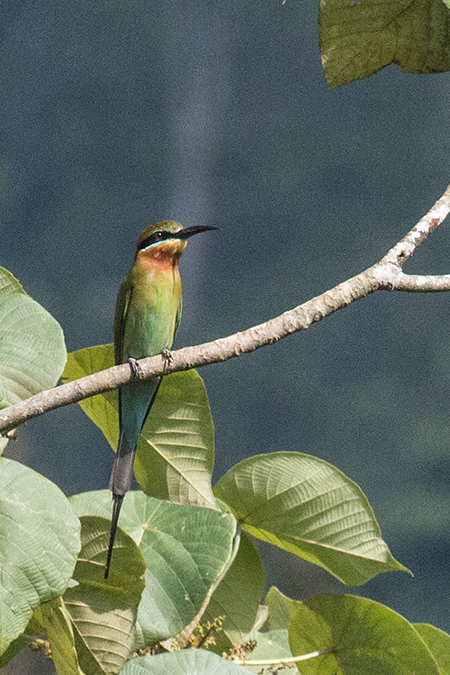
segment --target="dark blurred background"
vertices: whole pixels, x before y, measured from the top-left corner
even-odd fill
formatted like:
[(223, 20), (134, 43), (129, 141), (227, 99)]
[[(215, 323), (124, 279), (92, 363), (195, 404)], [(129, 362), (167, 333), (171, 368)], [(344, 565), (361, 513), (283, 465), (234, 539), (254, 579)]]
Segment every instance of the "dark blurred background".
[[(393, 66), (368, 79), (331, 92), (324, 79), (318, 46), (317, 3), (184, 0), (165, 2), (102, 0), (65, 3), (8, 0), (2, 3), (0, 66), (1, 127), (0, 168), (1, 265), (12, 271), (34, 298), (46, 307), (63, 326), (69, 351), (111, 341), (115, 297), (121, 280), (131, 264), (137, 236), (146, 225), (162, 219), (220, 227), (221, 231), (193, 240), (183, 258), (184, 312), (176, 346), (191, 345), (221, 337), (266, 320), (322, 292), (376, 262), (440, 197), (450, 179), (450, 74), (411, 76)], [(344, 587), (325, 572), (268, 546), (258, 547), (266, 565), (267, 583), (298, 599), (325, 592), (355, 592), (385, 603), (412, 621), (429, 622), (449, 632), (450, 423), (448, 405), (450, 387), (449, 296), (378, 293), (279, 344), (221, 365), (202, 369), (216, 425), (216, 479), (238, 461), (255, 453), (294, 449), (327, 459), (358, 483), (368, 496), (393, 555), (414, 572), (385, 574), (357, 589)], [(6, 453), (43, 473), (69, 494), (107, 486), (113, 456), (103, 437), (75, 405), (26, 424)], [(417, 273), (449, 273), (450, 233), (444, 225), (418, 252), (405, 271)], [(4, 672), (17, 674), (31, 670), (17, 658)]]

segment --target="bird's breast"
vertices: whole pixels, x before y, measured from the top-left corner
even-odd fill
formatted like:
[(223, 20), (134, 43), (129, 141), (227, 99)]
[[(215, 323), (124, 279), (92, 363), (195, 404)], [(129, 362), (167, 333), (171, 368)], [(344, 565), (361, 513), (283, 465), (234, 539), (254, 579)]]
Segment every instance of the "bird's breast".
[(138, 359), (159, 354), (165, 349), (172, 349), (181, 297), (181, 282), (178, 267), (171, 267), (167, 269), (148, 269), (134, 280), (125, 327), (123, 347), (125, 360), (131, 357)]

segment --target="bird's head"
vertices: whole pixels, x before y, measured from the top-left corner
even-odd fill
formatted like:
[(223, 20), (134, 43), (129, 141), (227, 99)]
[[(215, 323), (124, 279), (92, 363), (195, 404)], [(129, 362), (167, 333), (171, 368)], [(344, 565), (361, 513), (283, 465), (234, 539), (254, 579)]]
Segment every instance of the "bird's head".
[(136, 254), (136, 261), (141, 257), (147, 259), (156, 260), (160, 259), (173, 260), (178, 260), (185, 248), (188, 238), (203, 231), (218, 229), (217, 228), (206, 226), (196, 226), (185, 228), (178, 222), (169, 220), (153, 224), (145, 229), (141, 234), (138, 240)]

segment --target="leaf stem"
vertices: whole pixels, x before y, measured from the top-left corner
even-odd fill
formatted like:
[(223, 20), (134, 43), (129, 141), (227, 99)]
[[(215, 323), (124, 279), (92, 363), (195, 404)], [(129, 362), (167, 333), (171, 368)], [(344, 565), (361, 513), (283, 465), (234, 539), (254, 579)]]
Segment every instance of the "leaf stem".
[(280, 659), (252, 660), (233, 658), (229, 659), (237, 664), (247, 666), (261, 666), (284, 665), (304, 661), (335, 652), (335, 647), (328, 647), (326, 648), (302, 655)]

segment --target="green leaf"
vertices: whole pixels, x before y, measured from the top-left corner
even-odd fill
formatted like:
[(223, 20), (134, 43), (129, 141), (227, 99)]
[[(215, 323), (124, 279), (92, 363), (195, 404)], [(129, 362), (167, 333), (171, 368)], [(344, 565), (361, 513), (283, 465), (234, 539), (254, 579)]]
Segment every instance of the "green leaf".
[(209, 591), (227, 564), (231, 555), (236, 526), (233, 516), (210, 510), (162, 503), (149, 516), (149, 527), (142, 538), (141, 549), (147, 562), (146, 587), (139, 610), (138, 619), (142, 642), (147, 647), (176, 634), (196, 617)]
[[(20, 284), (9, 271), (0, 266), (0, 408), (5, 408), (44, 390), (54, 387), (60, 377), (66, 358), (66, 350), (62, 329), (56, 320), (40, 305), (27, 295)], [(6, 445), (7, 441), (4, 437), (0, 441), (0, 450)]]
[(217, 655), (201, 649), (189, 649), (171, 653), (162, 654), (155, 656), (147, 656), (137, 658), (127, 664), (120, 675), (235, 675), (248, 675), (249, 671), (242, 667), (225, 660)]
[(278, 452), (251, 457), (237, 464), (220, 479), (215, 488), (215, 495), (228, 505), (244, 529), (254, 536), (280, 547), (324, 568), (346, 584), (359, 586), (380, 573), (395, 570), (407, 570), (393, 558), (386, 544), (381, 537), (380, 529), (368, 501), (358, 486), (337, 469), (323, 460), (302, 453), (290, 452)]
[(67, 589), (63, 597), (65, 605), (72, 621), (76, 648), (80, 666), (86, 675), (115, 674), (119, 673), (125, 663), (132, 655), (138, 606), (144, 586), (142, 577), (145, 569), (144, 561), (134, 541), (118, 528), (113, 560), (108, 580), (104, 579), (104, 568), (109, 538), (110, 522), (103, 518), (92, 516), (80, 517), (82, 546), (73, 577), (79, 584)]
[(17, 462), (0, 457), (0, 530), (2, 534), (0, 541), (0, 568), (2, 572), (0, 582), (0, 653), (4, 652), (12, 640), (22, 633), (30, 619), (34, 608), (41, 603), (61, 595), (69, 582), (80, 546), (79, 532), (80, 526), (66, 498), (57, 486), (39, 474)]
[(212, 490), (211, 481), (214, 458), (214, 428), (205, 386), (201, 378), (195, 370), (185, 372), (175, 373), (164, 378), (149, 416), (145, 424), (139, 441), (135, 465), (136, 477), (140, 486), (146, 494), (168, 500), (178, 504), (187, 504), (217, 508)]
[(9, 271), (2, 267), (0, 267), (0, 296), (3, 300), (8, 298), (18, 293), (22, 294), (27, 295), (19, 281), (12, 275)]
[(302, 675), (360, 675), (364, 673), (373, 673), (377, 675), (403, 675), (411, 673), (418, 675), (439, 675), (439, 667), (421, 638), (408, 621), (392, 610), (369, 599), (350, 595), (326, 595), (315, 597), (301, 604), (291, 620), (289, 631), (291, 649), (294, 656), (309, 653), (331, 647), (333, 652), (302, 662), (300, 662)]
[(202, 623), (213, 620), (224, 615), (225, 619), (222, 625), (222, 631), (216, 634), (216, 647), (211, 647), (215, 652), (220, 654), (224, 651), (228, 651), (232, 644), (241, 644), (253, 627), (258, 611), (264, 584), (264, 570), (256, 549), (249, 539), (243, 534), (237, 555), (226, 575), (214, 592), (202, 619)]
[(269, 609), (268, 625), (270, 630), (288, 629), (291, 618), (296, 611), (301, 602), (290, 598), (281, 593), (277, 588), (272, 586), (266, 595), (265, 602)]
[[(112, 344), (85, 348), (68, 354), (65, 368), (61, 376), (63, 383), (69, 382), (101, 371), (114, 366), (114, 349)], [(78, 403), (86, 414), (100, 429), (113, 449), (117, 446), (119, 433), (118, 426), (118, 398), (117, 391), (112, 391), (84, 399)]]
[[(138, 491), (129, 491), (124, 500), (120, 517), (120, 527), (137, 541), (146, 562), (145, 587), (139, 609), (136, 647), (140, 648), (149, 647), (177, 634), (196, 617), (208, 593), (228, 563), (231, 555), (236, 528), (236, 522), (230, 513), (225, 514), (209, 509), (182, 506), (148, 497)], [(111, 508), (111, 494), (107, 490), (75, 495), (70, 501), (77, 514), (88, 513), (110, 516)], [(121, 568), (114, 548), (111, 571)]]
[(440, 675), (450, 675), (450, 636), (441, 630), (431, 625), (423, 623), (412, 623), (413, 626), (427, 646), (439, 666), (440, 671)]
[(392, 63), (398, 64), (404, 73), (435, 73), (450, 70), (450, 17), (448, 9), (441, 0), (388, 0), (369, 0), (321, 0), (319, 14), (320, 49), (327, 82), (333, 89), (354, 80), (369, 76)]
[[(195, 370), (168, 375), (164, 378), (140, 437), (135, 464), (136, 477), (141, 488), (149, 495), (181, 504), (192, 504), (217, 509), (211, 487), (211, 480), (214, 458), (214, 428), (205, 387), (201, 378)], [(79, 402), (88, 416), (102, 431), (113, 448), (118, 444), (118, 392), (113, 391)], [(80, 350), (70, 354), (62, 378), (66, 382), (114, 366), (113, 345), (105, 345)]]
[(26, 294), (19, 282), (5, 269), (0, 266), (0, 407), (5, 407), (16, 403), (56, 384), (64, 367), (66, 356), (66, 350), (62, 329), (56, 320), (40, 305)]
[(39, 623), (42, 631), (42, 635), (46, 636), (50, 644), (52, 658), (58, 675), (84, 675), (79, 667), (71, 621), (71, 620), (64, 603), (61, 597), (43, 604), (35, 610), (34, 616), (35, 620)]

